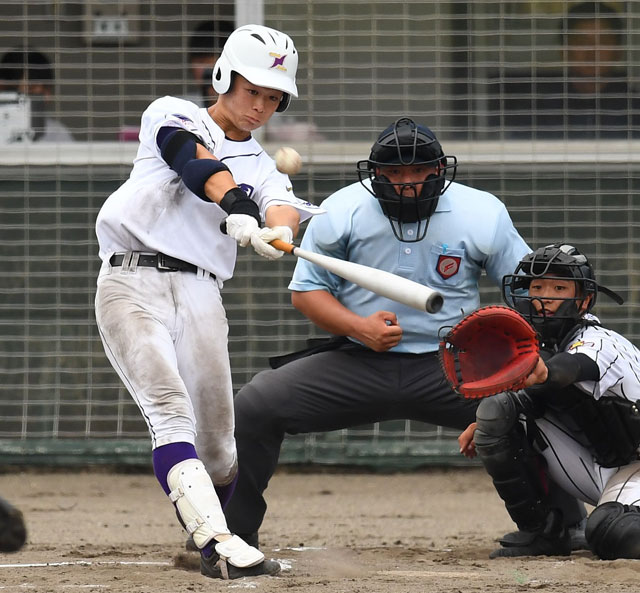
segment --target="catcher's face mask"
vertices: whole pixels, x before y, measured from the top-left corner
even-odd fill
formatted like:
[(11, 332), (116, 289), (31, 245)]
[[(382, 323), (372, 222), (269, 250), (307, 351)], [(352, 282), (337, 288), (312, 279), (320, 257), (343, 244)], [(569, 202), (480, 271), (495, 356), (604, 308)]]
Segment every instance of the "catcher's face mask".
[[(426, 234), (430, 216), (434, 213), (439, 198), (454, 180), (457, 167), (457, 159), (453, 156), (445, 156), (440, 145), (432, 131), (408, 118), (401, 118), (381, 133), (372, 148), (369, 159), (357, 162), (357, 172), (361, 183), (379, 202), (383, 212), (390, 221), (393, 232), (397, 239), (404, 242), (416, 242), (422, 240)], [(409, 232), (405, 225), (417, 222), (417, 228)], [(367, 179), (371, 181), (370, 185), (363, 183)]]
[(581, 323), (583, 316), (591, 310), (595, 303), (598, 292), (603, 292), (619, 304), (623, 302), (619, 295), (596, 283), (593, 270), (586, 257), (573, 246), (562, 244), (554, 244), (539, 249), (523, 258), (513, 275), (508, 275), (503, 278), (502, 292), (505, 303), (523, 314), (538, 332), (543, 343), (550, 345), (559, 344), (575, 326)]

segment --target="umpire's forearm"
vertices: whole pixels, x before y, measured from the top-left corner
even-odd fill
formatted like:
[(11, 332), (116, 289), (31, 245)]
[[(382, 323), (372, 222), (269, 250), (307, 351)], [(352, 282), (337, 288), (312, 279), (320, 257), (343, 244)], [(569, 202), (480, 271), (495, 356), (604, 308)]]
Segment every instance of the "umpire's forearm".
[(315, 290), (313, 291), (293, 291), (291, 298), (293, 306), (320, 328), (332, 334), (337, 335), (356, 337), (358, 323), (362, 322), (362, 318), (345, 307), (332, 295), (328, 292), (323, 290)]

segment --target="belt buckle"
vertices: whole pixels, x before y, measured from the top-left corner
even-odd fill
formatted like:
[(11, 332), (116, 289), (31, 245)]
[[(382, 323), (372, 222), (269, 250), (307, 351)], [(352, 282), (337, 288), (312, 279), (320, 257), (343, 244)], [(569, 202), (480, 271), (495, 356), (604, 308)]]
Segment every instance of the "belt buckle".
[(156, 264), (156, 268), (160, 271), (180, 271), (180, 267), (170, 266), (166, 264), (166, 255), (162, 253), (158, 253), (157, 258)]

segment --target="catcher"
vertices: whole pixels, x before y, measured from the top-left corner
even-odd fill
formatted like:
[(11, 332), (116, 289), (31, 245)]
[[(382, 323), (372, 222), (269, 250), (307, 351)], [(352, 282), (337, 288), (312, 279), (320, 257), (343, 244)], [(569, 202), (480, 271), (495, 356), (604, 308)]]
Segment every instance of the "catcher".
[(539, 249), (523, 258), (515, 272), (503, 278), (503, 297), (506, 303), (523, 314), (537, 331), (542, 348), (534, 372), (526, 380), (524, 390), (503, 392), (482, 400), (477, 411), (477, 420), (459, 438), (462, 453), (471, 458), (477, 453), (489, 474), (510, 515), (520, 530), (503, 537), (500, 548), (491, 553), (491, 558), (546, 555), (569, 555), (571, 551), (570, 537), (563, 525), (562, 512), (549, 501), (545, 478), (546, 474), (568, 492), (595, 508), (587, 520), (585, 535), (590, 548), (601, 559), (640, 558), (640, 461), (638, 455), (640, 438), (640, 351), (621, 335), (602, 326), (591, 312), (599, 293), (604, 293), (619, 304), (623, 302), (619, 295), (597, 284), (592, 267), (585, 256), (571, 245), (553, 244)]

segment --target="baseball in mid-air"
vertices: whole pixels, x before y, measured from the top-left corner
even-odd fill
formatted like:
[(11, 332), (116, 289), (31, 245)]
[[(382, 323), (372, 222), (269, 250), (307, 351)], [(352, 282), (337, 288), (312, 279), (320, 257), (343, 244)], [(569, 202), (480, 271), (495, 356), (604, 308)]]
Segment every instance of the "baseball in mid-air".
[(302, 161), (301, 157), (297, 151), (290, 147), (280, 147), (275, 154), (275, 160), (277, 169), (282, 173), (289, 175), (293, 175), (299, 172), (302, 166)]

